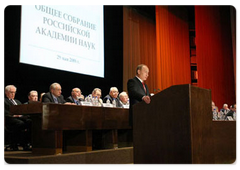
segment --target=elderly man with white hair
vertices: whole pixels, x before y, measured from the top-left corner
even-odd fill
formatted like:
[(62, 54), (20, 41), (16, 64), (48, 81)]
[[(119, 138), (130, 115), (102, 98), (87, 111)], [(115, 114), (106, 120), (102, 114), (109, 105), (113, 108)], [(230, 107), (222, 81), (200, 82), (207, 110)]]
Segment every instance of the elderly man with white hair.
[(224, 120), (225, 119), (227, 114), (230, 110), (228, 107), (228, 104), (223, 104), (223, 107), (220, 111), (218, 116), (220, 120)]
[(223, 104), (223, 107), (220, 111), (224, 113), (225, 114), (226, 114), (231, 110), (228, 108), (228, 104)]
[(58, 83), (53, 83), (50, 85), (49, 92), (44, 94), (42, 97), (42, 102), (45, 103), (50, 103), (63, 104), (67, 104), (71, 105), (72, 104), (77, 105), (74, 103), (66, 102), (64, 99), (63, 95), (61, 95), (62, 91), (61, 85)]
[(124, 91), (120, 93), (119, 96), (120, 100), (123, 105), (128, 105), (129, 103), (129, 99), (128, 94)]
[(116, 107), (122, 108), (123, 107), (121, 103), (120, 104), (120, 100), (118, 96), (119, 93), (117, 87), (111, 87), (108, 95), (107, 95), (103, 98), (103, 102), (106, 103), (108, 99), (110, 102), (111, 103), (113, 103), (114, 100), (116, 103)]
[(4, 100), (5, 108), (4, 113), (5, 111), (5, 126), (8, 130), (12, 131), (11, 148), (14, 150), (18, 150), (18, 144), (22, 145), (24, 150), (29, 150), (30, 137), (31, 121), (27, 116), (17, 115), (12, 115), (10, 111), (10, 107), (14, 105), (20, 105), (22, 104), (19, 100), (15, 99), (15, 96), (17, 89), (14, 85), (7, 85), (5, 88), (5, 94), (6, 96)]

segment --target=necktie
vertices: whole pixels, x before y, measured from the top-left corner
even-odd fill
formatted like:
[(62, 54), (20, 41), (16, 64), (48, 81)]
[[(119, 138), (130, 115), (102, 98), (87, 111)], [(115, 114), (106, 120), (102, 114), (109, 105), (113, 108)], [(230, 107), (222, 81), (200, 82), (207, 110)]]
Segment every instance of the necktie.
[(17, 103), (12, 99), (9, 100), (14, 104), (12, 105), (17, 105)]
[(144, 82), (142, 82), (142, 84), (146, 95), (146, 90)]
[(76, 101), (76, 104), (79, 105), (79, 101)]
[(53, 97), (54, 98), (54, 102), (57, 103), (58, 103), (58, 102), (57, 98)]

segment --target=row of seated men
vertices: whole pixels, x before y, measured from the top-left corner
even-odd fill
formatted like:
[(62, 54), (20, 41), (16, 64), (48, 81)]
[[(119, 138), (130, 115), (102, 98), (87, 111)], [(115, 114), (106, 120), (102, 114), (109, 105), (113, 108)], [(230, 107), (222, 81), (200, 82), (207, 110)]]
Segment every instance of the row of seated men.
[(223, 107), (219, 110), (218, 108), (212, 100), (212, 106), (213, 120), (236, 120), (236, 104), (231, 105), (229, 110), (228, 105), (229, 104), (224, 103), (226, 104), (223, 104)]
[(106, 95), (103, 99), (102, 101), (101, 96), (101, 89), (97, 88), (95, 88), (92, 92), (92, 94), (88, 95), (84, 100), (84, 96), (81, 94), (81, 90), (78, 88), (76, 88), (72, 89), (72, 91), (71, 96), (70, 96), (64, 100), (64, 97), (60, 94), (62, 93), (61, 89), (61, 85), (57, 83), (53, 83), (50, 87), (50, 92), (44, 94), (42, 97), (41, 101), (44, 102), (48, 102), (64, 104), (73, 104), (80, 105), (80, 102), (78, 101), (89, 100), (93, 100), (93, 98), (97, 98), (98, 104), (101, 105), (107, 101), (108, 99), (112, 104), (115, 100), (116, 104), (117, 105), (115, 106), (120, 108), (124, 106), (122, 105), (127, 105), (128, 103), (128, 96), (126, 92), (123, 92), (119, 94), (118, 89), (115, 87), (111, 87), (108, 95)]
[[(18, 150), (19, 145), (23, 147), (23, 150), (31, 150), (31, 121), (30, 117), (21, 115), (12, 115), (10, 112), (10, 107), (13, 105), (18, 105), (22, 104), (19, 100), (15, 99), (15, 96), (17, 89), (14, 85), (9, 85), (5, 87), (5, 94), (6, 96), (4, 101), (5, 107), (5, 144), (7, 143), (11, 144), (4, 150)], [(126, 92), (119, 93), (117, 87), (111, 87), (108, 95), (101, 99), (101, 89), (97, 88), (94, 89), (91, 94), (86, 97), (86, 98), (81, 94), (81, 90), (78, 88), (73, 88), (70, 96), (65, 99), (62, 94), (61, 87), (60, 83), (54, 83), (50, 85), (50, 91), (46, 93), (42, 93), (40, 97), (40, 101), (46, 103), (55, 103), (73, 105), (80, 105), (82, 100), (93, 100), (93, 98), (97, 99), (97, 105), (101, 106), (108, 101), (111, 103), (116, 103), (116, 107), (122, 108), (125, 105), (129, 105), (129, 100), (128, 96)], [(34, 90), (29, 92), (28, 97), (29, 101), (23, 104), (27, 104), (38, 100), (38, 92)]]

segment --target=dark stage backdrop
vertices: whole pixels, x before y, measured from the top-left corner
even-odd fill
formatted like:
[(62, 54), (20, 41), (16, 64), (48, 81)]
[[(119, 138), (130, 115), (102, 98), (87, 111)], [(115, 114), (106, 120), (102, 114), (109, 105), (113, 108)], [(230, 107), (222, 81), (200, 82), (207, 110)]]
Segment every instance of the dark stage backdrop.
[(123, 6), (104, 6), (104, 41), (105, 45), (104, 49), (105, 57), (105, 78), (101, 78), (79, 74), (30, 65), (19, 63), (20, 35), (21, 11), (21, 6), (9, 6), (5, 8), (4, 19), (4, 35), (5, 33), (4, 42), (4, 66), (5, 64), (4, 73), (4, 86), (11, 84), (15, 85), (17, 88), (16, 98), (22, 102), (26, 102), (28, 92), (32, 90), (37, 90), (39, 94), (43, 92), (48, 92), (50, 84), (54, 82), (60, 83), (62, 87), (62, 93), (65, 98), (69, 96), (72, 88), (79, 87), (85, 96), (91, 93), (95, 87), (102, 89), (103, 98), (109, 91), (110, 87), (114, 86), (118, 87), (119, 91), (122, 91), (123, 87), (122, 79), (123, 75)]

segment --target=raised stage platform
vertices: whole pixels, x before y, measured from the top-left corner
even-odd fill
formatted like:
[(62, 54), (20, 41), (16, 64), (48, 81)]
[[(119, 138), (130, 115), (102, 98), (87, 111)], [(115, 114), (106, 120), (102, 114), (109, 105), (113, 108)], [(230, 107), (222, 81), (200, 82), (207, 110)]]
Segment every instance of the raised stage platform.
[(88, 152), (66, 153), (61, 154), (57, 155), (38, 155), (34, 154), (33, 155), (31, 151), (6, 151), (4, 152), (4, 156), (6, 163), (13, 164), (132, 164), (133, 162), (133, 147), (128, 147), (124, 148), (112, 149), (99, 150)]

